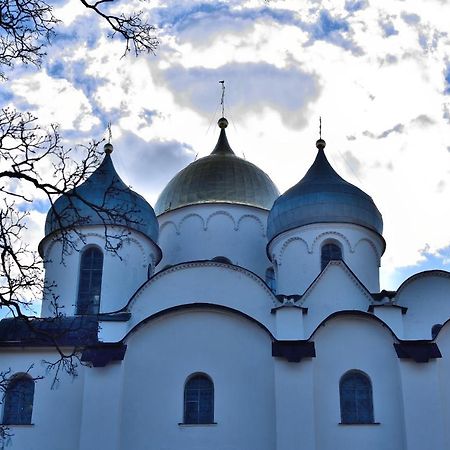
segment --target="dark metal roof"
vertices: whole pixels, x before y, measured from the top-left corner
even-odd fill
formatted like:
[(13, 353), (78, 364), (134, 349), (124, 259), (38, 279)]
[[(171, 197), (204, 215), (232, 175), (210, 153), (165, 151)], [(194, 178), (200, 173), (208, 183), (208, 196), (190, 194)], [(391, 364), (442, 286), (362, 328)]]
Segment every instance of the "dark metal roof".
[(403, 359), (411, 359), (418, 363), (427, 363), (431, 359), (442, 358), (442, 355), (437, 344), (432, 342), (426, 341), (405, 341), (393, 344), (398, 357), (398, 358)]
[(324, 150), (324, 141), (318, 142), (318, 151), (315, 161), (301, 181), (287, 191), (276, 200), (269, 215), (268, 222), (268, 238), (271, 239), (285, 231), (305, 225), (316, 223), (328, 223), (335, 222), (352, 223), (366, 227), (381, 235), (383, 228), (382, 217), (371, 197), (355, 186), (349, 183), (339, 176), (327, 160)]
[(22, 318), (6, 318), (0, 321), (0, 346), (27, 346), (31, 347), (40, 346), (82, 346), (91, 345), (97, 343), (98, 325), (97, 317), (93, 316), (60, 316), (62, 317), (40, 319)]
[(392, 300), (395, 296), (397, 292), (398, 291), (384, 290), (384, 289), (378, 293), (371, 293), (372, 296), (375, 301), (380, 301), (384, 299), (385, 298), (389, 298), (387, 299)]
[[(45, 227), (45, 234), (47, 235), (61, 228), (73, 228), (74, 226), (111, 224), (116, 225), (124, 225), (142, 233), (157, 243), (159, 228), (154, 211), (144, 198), (127, 187), (115, 170), (110, 154), (107, 152), (101, 164), (85, 182), (73, 190), (57, 199), (47, 215)], [(90, 205), (100, 209), (93, 209)]]
[(233, 203), (253, 206), (269, 210), (278, 196), (279, 192), (267, 174), (253, 164), (235, 155), (228, 142), (224, 128), (222, 126), (217, 144), (211, 154), (192, 163), (176, 175), (168, 184), (160, 195), (155, 207), (156, 215), (187, 205), (211, 203)]

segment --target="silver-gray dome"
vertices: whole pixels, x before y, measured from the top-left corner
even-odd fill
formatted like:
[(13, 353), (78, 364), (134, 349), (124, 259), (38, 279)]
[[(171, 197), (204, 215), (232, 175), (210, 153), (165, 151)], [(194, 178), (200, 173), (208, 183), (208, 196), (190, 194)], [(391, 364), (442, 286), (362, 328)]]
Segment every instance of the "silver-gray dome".
[(338, 175), (327, 160), (324, 150), (325, 143), (322, 139), (317, 142), (318, 151), (315, 161), (301, 181), (287, 191), (276, 200), (269, 214), (267, 232), (269, 240), (288, 230), (313, 223), (327, 223), (336, 222), (357, 224), (368, 228), (381, 235), (383, 230), (383, 224), (382, 217), (371, 197), (360, 189), (346, 181)]
[(60, 229), (72, 229), (79, 226), (88, 225), (102, 225), (107, 224), (127, 226), (144, 234), (156, 243), (158, 239), (159, 227), (155, 214), (152, 208), (143, 197), (133, 191), (121, 180), (114, 167), (110, 154), (112, 146), (108, 143), (105, 147), (105, 157), (100, 165), (85, 182), (73, 190), (57, 199), (47, 215), (45, 227), (45, 236)]
[(225, 119), (221, 119), (218, 124), (222, 129), (216, 146), (211, 154), (192, 163), (177, 174), (168, 184), (160, 195), (155, 207), (155, 211), (157, 215), (188, 205), (211, 203), (228, 203), (248, 205), (269, 210), (278, 196), (279, 192), (267, 174), (253, 164), (235, 155), (229, 144), (226, 136), (225, 129), (227, 123)]

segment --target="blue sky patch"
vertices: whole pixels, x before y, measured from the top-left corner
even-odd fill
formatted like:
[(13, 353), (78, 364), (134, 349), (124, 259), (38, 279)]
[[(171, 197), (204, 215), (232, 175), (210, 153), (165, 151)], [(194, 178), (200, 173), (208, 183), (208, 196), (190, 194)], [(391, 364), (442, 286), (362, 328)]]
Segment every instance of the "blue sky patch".
[(387, 20), (383, 21), (379, 21), (379, 24), (383, 32), (384, 37), (389, 37), (391, 36), (398, 35), (398, 31), (391, 20)]
[(332, 16), (328, 10), (322, 9), (316, 22), (317, 23), (311, 24), (303, 23), (302, 28), (310, 33), (310, 38), (306, 45), (312, 45), (316, 40), (321, 40), (337, 46), (349, 51), (356, 55), (362, 54), (362, 51), (357, 44), (357, 43), (352, 40), (352, 31), (348, 21), (342, 17)]
[(410, 25), (415, 25), (419, 23), (420, 21), (420, 16), (416, 15), (418, 14), (402, 12), (401, 16), (402, 18), (405, 22), (406, 23)]
[(35, 199), (31, 202), (23, 202), (16, 204), (18, 211), (23, 212), (31, 211), (33, 210), (37, 211), (41, 213), (45, 213), (49, 210), (50, 206), (50, 203), (48, 199)]
[(360, 10), (364, 9), (368, 6), (368, 2), (365, 0), (347, 0), (345, 3), (345, 9), (349, 12), (356, 12)]
[(341, 18), (333, 18), (328, 10), (322, 10), (320, 13), (319, 18), (312, 30), (312, 35), (314, 39), (318, 39), (325, 40), (335, 33), (345, 32), (349, 32), (349, 26), (348, 22)]
[(444, 94), (446, 95), (450, 95), (450, 63), (449, 63), (446, 68), (444, 74), (445, 85), (444, 90)]
[(14, 97), (14, 95), (11, 91), (11, 90), (2, 86), (2, 89), (0, 89), (0, 106), (3, 106), (10, 102)]
[(425, 259), (416, 265), (401, 267), (395, 270), (395, 273), (393, 277), (396, 284), (395, 288), (398, 288), (399, 285), (408, 278), (413, 275), (424, 271), (433, 270), (441, 270), (450, 271), (450, 245), (438, 251), (436, 255), (430, 253), (425, 250), (421, 252)]

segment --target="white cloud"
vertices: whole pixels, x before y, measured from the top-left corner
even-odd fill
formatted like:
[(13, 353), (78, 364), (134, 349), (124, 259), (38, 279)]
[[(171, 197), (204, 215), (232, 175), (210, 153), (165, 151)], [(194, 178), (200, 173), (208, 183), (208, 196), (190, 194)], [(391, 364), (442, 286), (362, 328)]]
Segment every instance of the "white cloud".
[[(131, 162), (141, 160), (157, 166), (169, 177), (198, 152), (200, 157), (210, 152), (215, 145), (220, 92), (219, 79), (226, 78), (229, 124), (228, 135), (233, 148), (266, 171), (283, 191), (298, 181), (314, 159), (319, 116), (323, 116), (323, 131), (330, 161), (343, 177), (362, 188), (373, 197), (384, 218), (387, 247), (382, 270), (383, 288), (392, 288), (399, 284), (399, 268), (420, 263), (426, 258), (421, 250), (428, 244), (430, 254), (437, 254), (450, 243), (450, 161), (448, 124), (450, 120), (449, 95), (445, 95), (444, 73), (450, 52), (448, 29), (449, 4), (438, 0), (429, 0), (408, 5), (400, 0), (362, 3), (332, 0), (299, 2), (295, 0), (272, 1), (266, 6), (262, 0), (220, 2), (152, 1), (152, 18), (165, 21), (161, 33), (162, 44), (156, 56), (122, 57), (123, 43), (99, 37), (104, 25), (90, 19), (75, 41), (56, 41), (50, 53), (51, 62), (62, 61), (65, 73), (52, 77), (43, 71), (33, 74), (20, 72), (11, 84), (16, 97), (11, 102), (29, 104), (43, 122), (58, 121), (71, 140), (101, 137), (109, 120), (113, 121), (113, 137), (117, 142), (114, 158), (119, 171), (130, 184), (142, 187), (153, 202), (165, 182), (161, 177), (146, 186)], [(59, 11), (68, 30), (83, 22), (86, 12), (78, 7), (78, 0), (71, 0)], [(328, 30), (325, 18), (338, 19), (342, 29), (326, 39), (317, 35), (317, 25), (324, 34)], [(359, 52), (345, 50), (345, 41), (357, 48)], [(164, 152), (161, 157), (154, 156), (152, 150)]]
[(30, 105), (30, 110), (39, 118), (42, 123), (59, 123), (63, 129), (77, 129), (81, 131), (87, 131), (97, 124), (98, 120), (92, 113), (92, 108), (90, 102), (82, 91), (76, 88), (66, 80), (62, 79), (56, 79), (49, 77), (45, 72), (42, 72), (21, 78), (12, 82), (13, 90), (18, 98)]

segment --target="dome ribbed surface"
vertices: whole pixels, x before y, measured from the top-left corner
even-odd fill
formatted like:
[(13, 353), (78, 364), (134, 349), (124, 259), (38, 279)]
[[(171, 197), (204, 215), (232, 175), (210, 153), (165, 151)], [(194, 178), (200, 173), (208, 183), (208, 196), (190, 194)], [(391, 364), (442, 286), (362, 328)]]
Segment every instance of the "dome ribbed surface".
[(176, 175), (168, 184), (160, 195), (155, 207), (156, 215), (181, 207), (189, 205), (211, 203), (228, 203), (248, 205), (269, 210), (278, 196), (279, 192), (267, 174), (253, 164), (235, 155), (229, 145), (224, 128), (222, 129), (216, 146), (211, 154), (192, 163)]
[[(99, 167), (95, 170), (87, 180), (68, 194), (59, 197), (47, 214), (45, 229), (45, 234), (47, 235), (62, 228), (72, 229), (79, 226), (88, 225), (102, 225), (106, 224), (126, 226), (142, 233), (151, 239), (156, 243), (158, 239), (159, 227), (154, 211), (144, 198), (127, 187), (117, 174), (110, 156), (107, 152)], [(93, 209), (91, 205), (100, 209)]]
[(270, 212), (268, 220), (268, 238), (271, 239), (280, 234), (291, 229), (310, 224), (336, 222), (357, 224), (368, 228), (381, 235), (383, 230), (383, 224), (382, 217), (371, 197), (360, 189), (346, 181), (337, 174), (328, 161), (323, 148), (319, 148), (316, 159), (302, 180), (279, 197), (275, 202)]

